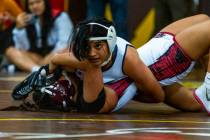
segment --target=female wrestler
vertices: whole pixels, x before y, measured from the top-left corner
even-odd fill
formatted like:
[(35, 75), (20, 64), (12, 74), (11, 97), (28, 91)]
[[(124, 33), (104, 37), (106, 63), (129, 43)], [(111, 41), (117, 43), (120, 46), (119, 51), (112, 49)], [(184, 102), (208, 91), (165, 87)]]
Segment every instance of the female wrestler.
[[(95, 19), (83, 22), (78, 25), (75, 31), (73, 39), (71, 43), (71, 50), (70, 54), (63, 54), (55, 56), (51, 62), (55, 65), (62, 65), (68, 67), (75, 67), (71, 62), (71, 57), (74, 56), (82, 62), (87, 61), (95, 65), (101, 65), (102, 67), (104, 83), (127, 76), (134, 80), (138, 88), (144, 91), (144, 93), (149, 94), (158, 102), (163, 101), (172, 106), (183, 110), (194, 111), (200, 110), (201, 106), (197, 102), (194, 97), (192, 91), (177, 83), (190, 72), (194, 65), (194, 62), (203, 56), (208, 54), (210, 43), (209, 39), (210, 33), (208, 29), (210, 23), (208, 15), (197, 15), (172, 23), (165, 28), (150, 41), (146, 44), (136, 51), (128, 42), (123, 39), (116, 36), (113, 25), (106, 20), (102, 19)], [(209, 88), (208, 79), (209, 73), (207, 72), (204, 84), (195, 91), (196, 98), (202, 101), (206, 108), (208, 107), (207, 100), (201, 95), (208, 94), (203, 91)], [(165, 92), (165, 96), (155, 81), (150, 71), (146, 68), (142, 62), (143, 61), (150, 69), (156, 78), (160, 83), (162, 85)], [(210, 72), (210, 66), (207, 70)]]
[[(208, 15), (198, 15), (184, 19), (171, 24), (165, 28), (146, 44), (136, 51), (128, 42), (123, 39), (116, 36), (113, 24), (104, 19), (95, 19), (83, 22), (78, 25), (75, 31), (71, 45), (71, 50), (69, 54), (59, 54), (54, 56), (50, 64), (50, 69), (51, 73), (59, 64), (69, 70), (69, 68), (78, 71), (79, 68), (83, 72), (85, 67), (81, 67), (83, 63), (88, 62), (96, 66), (100, 65), (103, 72), (103, 82), (105, 83), (126, 77), (127, 76), (133, 80), (138, 88), (140, 90), (148, 96), (150, 95), (157, 102), (163, 101), (168, 104), (179, 109), (190, 111), (197, 111), (201, 109), (201, 105), (194, 99), (197, 98), (207, 110), (210, 110), (208, 106), (208, 90), (210, 86), (209, 77), (210, 68), (209, 66), (204, 83), (195, 91), (195, 97), (193, 97), (194, 92), (184, 87), (177, 82), (189, 73), (193, 67), (196, 60), (207, 54), (208, 54), (210, 43), (209, 39), (210, 33), (207, 29), (210, 23)], [(161, 89), (159, 83), (160, 83), (164, 90), (164, 94)], [(160, 82), (156, 83), (156, 78)], [(148, 67), (148, 68), (143, 64), (145, 63)], [(127, 101), (123, 100), (124, 104)], [(153, 77), (152, 73), (154, 74), (155, 78)], [(141, 91), (139, 95), (143, 94)], [(76, 61), (80, 61), (80, 66), (79, 63)]]

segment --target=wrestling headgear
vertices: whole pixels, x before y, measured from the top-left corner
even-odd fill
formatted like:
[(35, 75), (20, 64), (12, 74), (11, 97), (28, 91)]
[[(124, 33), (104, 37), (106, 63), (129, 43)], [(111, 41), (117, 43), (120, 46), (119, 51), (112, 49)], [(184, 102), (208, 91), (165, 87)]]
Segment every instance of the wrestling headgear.
[(112, 56), (112, 54), (115, 48), (117, 40), (117, 37), (115, 29), (112, 23), (104, 18), (94, 18), (94, 19), (83, 22), (79, 24), (78, 25), (75, 31), (74, 35), (72, 39), (72, 43), (71, 44), (73, 52), (75, 55), (79, 60), (83, 59), (87, 57), (87, 52), (89, 51), (88, 42), (89, 41), (103, 40), (107, 41), (108, 46), (110, 54), (109, 58), (101, 65), (103, 65), (107, 64), (110, 60)]
[(54, 84), (47, 87), (43, 87), (43, 88), (33, 93), (33, 99), (40, 109), (46, 109), (57, 110), (66, 112), (67, 111), (72, 111), (75, 107), (73, 100), (74, 94), (75, 96), (75, 91), (73, 85), (71, 85), (70, 81), (66, 80), (60, 80), (54, 83)]
[(103, 28), (107, 29), (107, 33), (106, 36), (98, 37), (90, 37), (89, 40), (90, 41), (102, 40), (106, 40), (108, 44), (110, 54), (109, 58), (101, 65), (103, 66), (105, 65), (111, 60), (112, 54), (116, 45), (117, 38), (116, 36), (116, 32), (114, 26), (110, 25), (112, 26), (107, 27), (101, 24), (97, 23), (88, 23), (88, 25), (97, 26), (99, 26)]

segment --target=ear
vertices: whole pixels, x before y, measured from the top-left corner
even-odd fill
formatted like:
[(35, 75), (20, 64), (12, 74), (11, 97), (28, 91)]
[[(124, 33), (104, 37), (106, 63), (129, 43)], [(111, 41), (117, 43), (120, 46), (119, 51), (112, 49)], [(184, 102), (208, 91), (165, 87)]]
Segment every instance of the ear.
[(109, 46), (110, 52), (113, 52), (114, 49), (116, 44), (117, 38), (116, 31), (114, 27), (115, 26), (111, 26), (108, 28), (107, 37), (108, 38), (107, 41)]

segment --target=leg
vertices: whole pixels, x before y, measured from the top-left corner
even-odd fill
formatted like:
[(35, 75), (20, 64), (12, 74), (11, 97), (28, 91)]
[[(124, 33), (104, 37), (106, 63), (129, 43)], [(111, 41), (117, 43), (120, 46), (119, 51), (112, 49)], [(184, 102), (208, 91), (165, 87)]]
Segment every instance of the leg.
[(201, 110), (201, 106), (200, 105), (196, 100), (194, 97), (193, 92), (195, 91), (186, 88), (181, 85), (177, 83), (174, 84), (169, 86), (163, 87), (165, 92), (165, 100), (164, 102), (169, 105), (175, 108), (185, 111), (199, 111)]
[[(177, 34), (175, 38), (181, 47), (185, 52), (187, 54), (194, 60), (197, 60), (205, 55), (210, 53), (209, 51), (210, 43), (210, 29), (209, 31), (210, 24), (210, 20), (208, 20), (201, 23), (196, 24), (190, 27), (185, 29)], [(195, 92), (195, 96), (196, 98), (207, 111), (210, 115), (210, 62), (208, 59), (208, 66), (207, 71), (204, 82)]]
[(202, 57), (207, 54), (208, 54), (210, 45), (210, 30), (207, 29), (210, 27), (210, 20), (209, 20), (199, 23), (187, 28), (180, 32), (175, 36), (176, 40), (179, 44), (181, 47), (185, 52), (187, 54), (194, 60), (196, 60)]
[(25, 71), (30, 72), (32, 71), (33, 67), (37, 66), (37, 63), (35, 62), (39, 62), (40, 59), (36, 56), (23, 51), (21, 51), (13, 47), (9, 47), (6, 51), (6, 57), (20, 69)]
[(185, 29), (196, 24), (206, 21), (210, 19), (207, 15), (201, 14), (199, 15), (197, 15), (185, 18), (172, 23), (167, 26), (160, 31), (165, 32), (170, 32), (176, 35), (177, 34), (184, 30)]

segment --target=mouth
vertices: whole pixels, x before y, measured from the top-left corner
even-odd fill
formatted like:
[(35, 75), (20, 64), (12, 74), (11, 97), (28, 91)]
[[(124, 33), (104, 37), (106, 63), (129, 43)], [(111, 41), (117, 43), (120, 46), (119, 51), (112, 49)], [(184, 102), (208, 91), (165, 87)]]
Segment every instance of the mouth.
[(100, 59), (98, 58), (88, 58), (88, 61), (91, 63), (99, 63), (100, 61)]

